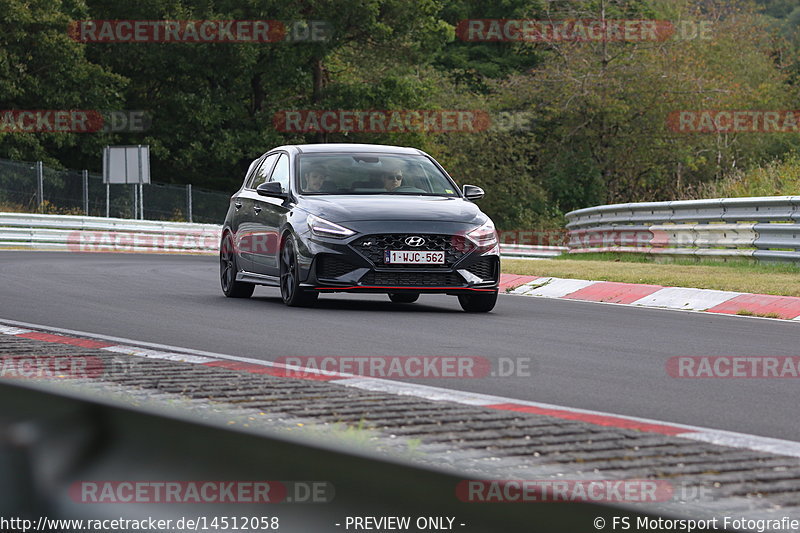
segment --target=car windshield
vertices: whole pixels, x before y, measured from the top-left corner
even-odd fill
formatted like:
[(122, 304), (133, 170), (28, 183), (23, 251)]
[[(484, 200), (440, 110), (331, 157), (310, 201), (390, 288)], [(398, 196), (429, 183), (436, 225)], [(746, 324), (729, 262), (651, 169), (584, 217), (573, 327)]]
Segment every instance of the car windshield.
[(297, 188), (302, 194), (326, 195), (375, 194), (443, 196), (455, 197), (459, 196), (456, 185), (426, 156), (417, 155), (351, 154), (304, 154), (299, 157)]

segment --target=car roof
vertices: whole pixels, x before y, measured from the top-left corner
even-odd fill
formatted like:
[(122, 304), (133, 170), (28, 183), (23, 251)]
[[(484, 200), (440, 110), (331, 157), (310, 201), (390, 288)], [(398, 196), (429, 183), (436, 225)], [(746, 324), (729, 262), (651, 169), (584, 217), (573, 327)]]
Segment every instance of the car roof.
[(348, 143), (325, 143), (321, 144), (311, 144), (289, 145), (274, 148), (273, 150), (291, 150), (300, 153), (384, 153), (414, 155), (422, 155), (425, 153), (416, 148), (387, 145)]

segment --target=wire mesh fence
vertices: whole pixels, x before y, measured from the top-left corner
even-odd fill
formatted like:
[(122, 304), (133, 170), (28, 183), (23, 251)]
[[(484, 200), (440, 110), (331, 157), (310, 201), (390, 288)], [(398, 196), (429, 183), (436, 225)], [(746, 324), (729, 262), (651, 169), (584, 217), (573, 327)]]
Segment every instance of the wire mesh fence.
[(35, 212), (38, 206), (37, 192), (38, 188), (36, 167), (34, 163), (28, 163), (0, 160), (0, 209), (9, 211)]
[[(60, 171), (42, 166), (42, 178), (43, 206), (44, 210), (55, 209), (71, 214), (83, 214), (83, 180), (81, 172), (71, 171)], [(0, 178), (0, 187), (2, 187), (2, 178)]]
[[(135, 186), (122, 184), (105, 185), (101, 175), (72, 170), (58, 170), (47, 167), (37, 162), (23, 162), (0, 159), (0, 211), (54, 214), (67, 214), (124, 218), (137, 218), (134, 209), (136, 202)], [(142, 186), (143, 219), (208, 223), (222, 223), (227, 212), (230, 195), (223, 192), (199, 189), (190, 185), (179, 185), (154, 182)]]

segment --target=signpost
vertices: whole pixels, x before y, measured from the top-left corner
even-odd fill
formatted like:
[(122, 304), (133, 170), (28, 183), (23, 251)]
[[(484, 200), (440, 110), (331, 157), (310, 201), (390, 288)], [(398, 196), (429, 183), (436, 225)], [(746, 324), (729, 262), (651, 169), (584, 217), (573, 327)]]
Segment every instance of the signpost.
[(133, 145), (129, 146), (105, 146), (103, 156), (103, 181), (106, 185), (106, 216), (109, 216), (110, 184), (132, 184), (134, 193), (134, 219), (144, 219), (143, 184), (150, 184), (150, 176), (149, 145)]

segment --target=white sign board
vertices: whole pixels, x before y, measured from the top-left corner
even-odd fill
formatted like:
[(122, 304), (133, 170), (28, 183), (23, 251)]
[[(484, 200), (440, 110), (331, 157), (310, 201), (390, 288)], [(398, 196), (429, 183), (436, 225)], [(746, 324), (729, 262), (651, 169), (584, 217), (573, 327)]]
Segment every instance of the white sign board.
[(131, 184), (150, 183), (149, 145), (135, 145), (131, 146), (105, 146), (103, 160), (103, 177), (104, 183), (115, 184)]

